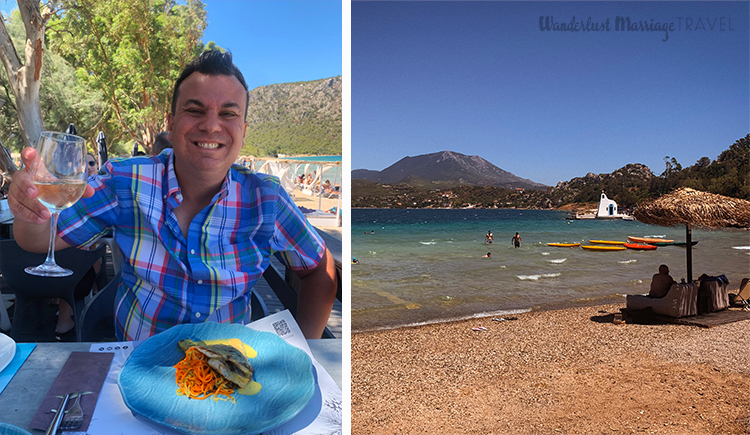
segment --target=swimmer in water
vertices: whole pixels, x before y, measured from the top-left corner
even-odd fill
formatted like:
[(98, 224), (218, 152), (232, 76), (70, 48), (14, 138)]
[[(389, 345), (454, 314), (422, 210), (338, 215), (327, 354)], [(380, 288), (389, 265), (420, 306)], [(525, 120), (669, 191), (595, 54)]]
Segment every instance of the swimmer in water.
[(522, 240), (518, 232), (516, 232), (512, 239), (512, 242), (515, 248), (519, 248), (522, 241)]
[(491, 252), (488, 252), (487, 254), (482, 257), (484, 258), (491, 258)]
[(486, 244), (490, 244), (493, 243), (494, 237), (491, 231), (488, 231), (487, 235), (485, 237), (485, 242)]

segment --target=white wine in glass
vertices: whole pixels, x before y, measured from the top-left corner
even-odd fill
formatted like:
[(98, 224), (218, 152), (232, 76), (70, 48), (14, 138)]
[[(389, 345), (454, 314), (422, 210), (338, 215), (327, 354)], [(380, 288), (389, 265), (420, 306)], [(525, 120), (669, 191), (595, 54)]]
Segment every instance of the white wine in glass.
[(27, 267), (24, 271), (33, 275), (51, 277), (62, 277), (72, 275), (72, 271), (56, 264), (54, 256), (58, 217), (60, 212), (69, 207), (79, 200), (84, 192), (86, 186), (87, 172), (87, 164), (84, 138), (66, 133), (52, 132), (42, 132), (35, 147), (38, 155), (38, 164), (32, 166), (31, 170), (34, 182), (38, 190), (38, 198), (50, 211), (52, 215), (50, 222), (50, 239), (47, 257), (44, 263), (35, 267)]

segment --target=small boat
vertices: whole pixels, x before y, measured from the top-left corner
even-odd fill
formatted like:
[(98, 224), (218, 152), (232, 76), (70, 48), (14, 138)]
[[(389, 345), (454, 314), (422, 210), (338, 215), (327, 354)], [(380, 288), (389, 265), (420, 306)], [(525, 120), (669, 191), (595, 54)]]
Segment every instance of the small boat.
[(629, 249), (640, 250), (656, 250), (658, 246), (648, 244), (626, 243), (625, 242), (624, 246)]
[(623, 246), (618, 246), (608, 245), (604, 246), (600, 245), (583, 245), (585, 246), (581, 246), (581, 248), (589, 250), (606, 251), (619, 251), (627, 249)]
[[(652, 245), (659, 246), (678, 246), (685, 247), (687, 246), (687, 242), (654, 242), (656, 243), (651, 243)], [(691, 245), (692, 246), (696, 245), (699, 241), (693, 241), (692, 240)]]
[(672, 243), (675, 241), (670, 239), (650, 238), (640, 237), (628, 236), (628, 239), (633, 242), (640, 243), (650, 244), (659, 243)]
[(548, 243), (548, 246), (561, 247), (576, 247), (581, 245), (581, 243)]
[(599, 240), (590, 240), (590, 243), (598, 244), (617, 245), (622, 245), (626, 243), (626, 242), (617, 241)]

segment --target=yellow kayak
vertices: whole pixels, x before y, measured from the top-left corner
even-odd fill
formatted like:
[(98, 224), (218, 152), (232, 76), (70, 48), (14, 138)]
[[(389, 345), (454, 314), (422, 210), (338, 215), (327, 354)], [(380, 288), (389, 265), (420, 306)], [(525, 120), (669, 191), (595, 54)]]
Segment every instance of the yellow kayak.
[(627, 242), (618, 241), (598, 240), (590, 240), (590, 243), (598, 244), (615, 245), (623, 245)]
[(584, 245), (586, 246), (581, 246), (581, 248), (589, 250), (608, 251), (616, 251), (625, 250), (627, 249), (623, 246), (615, 246), (607, 245), (609, 246), (591, 245)]
[(576, 247), (581, 245), (581, 243), (548, 243), (548, 246), (561, 247)]

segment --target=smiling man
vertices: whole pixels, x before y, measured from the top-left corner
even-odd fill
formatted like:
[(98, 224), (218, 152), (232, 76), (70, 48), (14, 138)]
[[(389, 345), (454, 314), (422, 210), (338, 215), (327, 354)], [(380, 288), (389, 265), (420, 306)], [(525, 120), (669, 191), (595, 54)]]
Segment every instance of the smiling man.
[[(116, 296), (115, 327), (118, 340), (141, 340), (177, 324), (209, 321), (243, 323), (249, 321), (251, 288), (268, 266), (271, 254), (276, 254), (301, 277), (297, 320), (306, 338), (321, 338), (336, 295), (336, 273), (333, 259), (319, 236), (274, 177), (255, 173), (234, 163), (243, 145), (248, 101), (247, 85), (228, 52), (211, 51), (205, 53), (185, 68), (175, 84), (171, 111), (167, 120), (173, 150), (156, 156), (109, 160), (89, 183), (84, 198), (60, 215), (56, 250), (68, 247), (86, 248), (111, 229), (122, 252), (122, 279)], [(36, 198), (37, 192), (27, 171), (19, 170), (14, 177), (9, 203), (15, 216), (15, 232), (18, 244), (29, 251), (46, 252), (49, 234), (49, 212)], [(21, 153), (28, 168), (37, 157), (34, 149), (28, 148)]]

